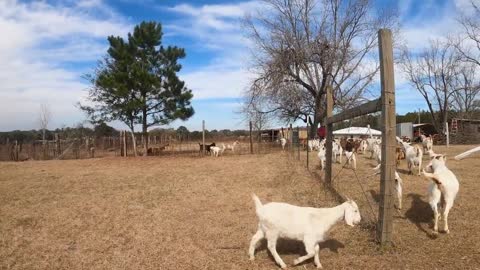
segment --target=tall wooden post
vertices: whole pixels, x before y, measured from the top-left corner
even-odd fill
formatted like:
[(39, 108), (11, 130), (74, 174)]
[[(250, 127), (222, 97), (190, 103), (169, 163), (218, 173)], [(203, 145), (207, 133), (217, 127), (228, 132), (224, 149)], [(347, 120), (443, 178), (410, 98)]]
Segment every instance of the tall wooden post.
[(289, 133), (290, 147), (292, 152), (292, 156), (294, 155), (293, 140), (293, 129), (292, 124), (290, 124), (289, 129)]
[(250, 121), (249, 124), (249, 128), (250, 144), (250, 153), (253, 154), (253, 145), (252, 130), (252, 121)]
[(14, 151), (14, 161), (18, 161), (19, 159), (19, 149), (18, 140), (15, 140)]
[(446, 145), (448, 148), (450, 143), (449, 132), (449, 126), (447, 121), (445, 124), (446, 143)]
[(378, 34), (379, 42), (380, 68), (381, 81), (382, 121), (382, 150), (381, 173), (379, 213), (379, 222), (377, 230), (377, 235), (382, 245), (391, 243), (393, 231), (394, 191), (396, 162), (395, 158), (396, 138), (395, 92), (393, 59), (392, 38), (392, 32), (388, 29), (381, 29)]
[(127, 157), (127, 131), (124, 131), (123, 133), (122, 142), (124, 150), (124, 157)]
[(206, 154), (205, 136), (205, 120), (202, 120), (202, 142), (203, 146), (202, 153), (204, 157)]
[(297, 127), (297, 136), (298, 136), (297, 140), (298, 138), (297, 143), (298, 155), (297, 159), (300, 160), (300, 130), (298, 126)]
[[(332, 185), (332, 153), (333, 131), (333, 124), (326, 124), (326, 156), (325, 181), (328, 185)], [(333, 95), (331, 86), (327, 86), (326, 91), (326, 118), (331, 117), (333, 114)], [(327, 122), (325, 118), (324, 123), (325, 125)]]
[(309, 115), (307, 118), (306, 130), (307, 134), (307, 145), (306, 149), (307, 153), (306, 160), (307, 170), (309, 170), (309, 142), (310, 138), (309, 129)]
[(60, 144), (59, 134), (57, 133), (55, 133), (55, 157), (56, 157), (60, 155), (61, 155)]

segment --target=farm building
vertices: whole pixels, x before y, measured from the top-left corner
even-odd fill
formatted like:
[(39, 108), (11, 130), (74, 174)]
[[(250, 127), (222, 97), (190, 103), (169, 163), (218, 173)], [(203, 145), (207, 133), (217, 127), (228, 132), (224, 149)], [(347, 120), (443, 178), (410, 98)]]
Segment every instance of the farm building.
[[(261, 140), (265, 142), (270, 141), (274, 141), (278, 139), (283, 137), (287, 139), (287, 140), (290, 139), (290, 129), (287, 127), (283, 128), (278, 128), (266, 130), (261, 131)], [(306, 140), (308, 136), (307, 137), (308, 132), (306, 127), (300, 127), (298, 128), (299, 132), (299, 138), (302, 140)], [(294, 133), (296, 133), (297, 129), (295, 126), (293, 129)]]
[(453, 118), (450, 125), (450, 131), (453, 140), (457, 143), (476, 143), (480, 142), (480, 119), (463, 119)]

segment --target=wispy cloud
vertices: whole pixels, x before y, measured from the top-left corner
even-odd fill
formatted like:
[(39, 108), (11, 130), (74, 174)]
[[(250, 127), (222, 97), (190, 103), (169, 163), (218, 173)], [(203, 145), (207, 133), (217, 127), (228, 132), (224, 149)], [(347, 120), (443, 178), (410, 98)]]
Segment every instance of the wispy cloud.
[(0, 1), (0, 35), (7, 38), (0, 39), (0, 79), (2, 83), (0, 87), (0, 105), (3, 115), (0, 121), (0, 129), (20, 129), (37, 127), (36, 120), (40, 103), (49, 104), (52, 114), (52, 127), (79, 122), (83, 117), (74, 104), (82, 99), (85, 95), (86, 84), (80, 79), (82, 71), (77, 68), (69, 68), (65, 67), (68, 62), (94, 61), (106, 51), (105, 37), (109, 35), (125, 35), (131, 27), (128, 22), (111, 10), (101, 0), (88, 0), (78, 1), (74, 4), (62, 3), (50, 4), (44, 1), (27, 3), (11, 0)]

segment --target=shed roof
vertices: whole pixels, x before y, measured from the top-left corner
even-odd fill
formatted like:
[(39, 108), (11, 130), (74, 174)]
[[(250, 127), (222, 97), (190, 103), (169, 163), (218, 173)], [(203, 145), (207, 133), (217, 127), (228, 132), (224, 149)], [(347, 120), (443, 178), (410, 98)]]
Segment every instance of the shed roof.
[(370, 130), (372, 135), (375, 136), (379, 136), (382, 134), (381, 131), (380, 131), (366, 127), (348, 127), (350, 128), (346, 128), (334, 131), (333, 132), (334, 135), (370, 135), (369, 129)]

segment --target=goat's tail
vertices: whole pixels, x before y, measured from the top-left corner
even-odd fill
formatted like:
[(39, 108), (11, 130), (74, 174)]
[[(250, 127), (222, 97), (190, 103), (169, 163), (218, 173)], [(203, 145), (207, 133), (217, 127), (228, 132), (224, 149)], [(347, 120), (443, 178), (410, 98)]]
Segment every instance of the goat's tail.
[(258, 212), (259, 210), (263, 205), (259, 198), (258, 197), (258, 196), (253, 193), (252, 194), (252, 198), (254, 202), (257, 214), (258, 216)]

